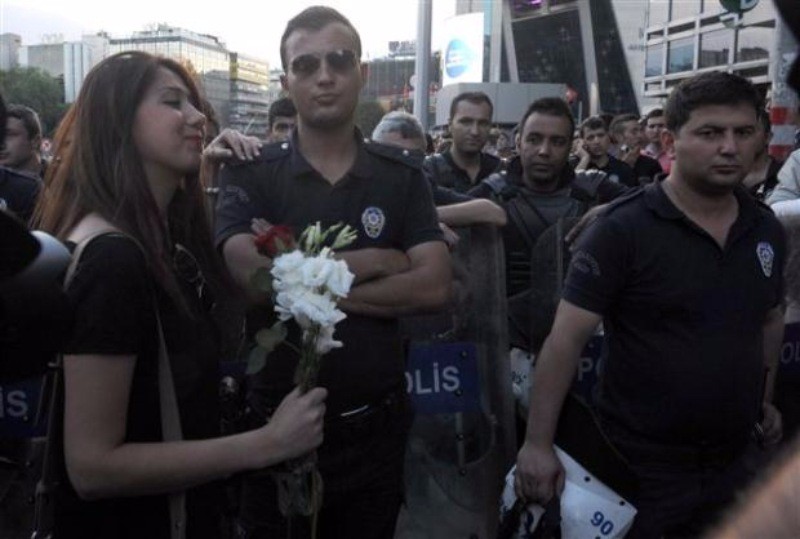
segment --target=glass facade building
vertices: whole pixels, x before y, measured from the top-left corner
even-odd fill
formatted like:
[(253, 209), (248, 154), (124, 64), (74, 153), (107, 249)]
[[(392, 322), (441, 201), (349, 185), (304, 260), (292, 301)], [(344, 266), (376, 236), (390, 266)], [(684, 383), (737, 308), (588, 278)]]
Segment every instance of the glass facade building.
[[(672, 88), (682, 80), (705, 70), (724, 70), (741, 74), (766, 92), (770, 86), (770, 56), (775, 38), (776, 12), (771, 0), (761, 0), (749, 11), (739, 14), (727, 12), (718, 0), (505, 0), (500, 11), (496, 3), (489, 0), (456, 0), (457, 13), (483, 11), (486, 23), (485, 40), (494, 49), (485, 57), (503, 65), (488, 67), (484, 80), (488, 82), (547, 82), (568, 84), (574, 114), (580, 119), (591, 113), (644, 112), (662, 103)], [(499, 12), (502, 17), (502, 39), (496, 39), (493, 29)]]
[(230, 64), (230, 54), (223, 43), (217, 37), (199, 34), (190, 31), (161, 24), (151, 29), (133, 33), (130, 37), (110, 39), (109, 51), (111, 54), (131, 50), (145, 51), (150, 53), (175, 59), (187, 66), (197, 77), (203, 88), (207, 99), (214, 108), (222, 126), (227, 126), (230, 110), (231, 89)]
[(761, 0), (749, 11), (739, 14), (726, 12), (719, 0), (647, 0), (647, 23), (644, 39), (647, 59), (644, 77), (644, 95), (662, 99), (667, 96), (671, 88), (692, 75), (709, 70), (723, 70), (740, 74), (748, 78), (766, 93), (770, 85), (770, 57), (775, 36), (776, 12), (771, 0)]
[(266, 140), (268, 133), (268, 123), (269, 97), (268, 88), (270, 81), (268, 62), (251, 57), (236, 53), (230, 53), (230, 87), (231, 91), (229, 115), (229, 126), (246, 134)]

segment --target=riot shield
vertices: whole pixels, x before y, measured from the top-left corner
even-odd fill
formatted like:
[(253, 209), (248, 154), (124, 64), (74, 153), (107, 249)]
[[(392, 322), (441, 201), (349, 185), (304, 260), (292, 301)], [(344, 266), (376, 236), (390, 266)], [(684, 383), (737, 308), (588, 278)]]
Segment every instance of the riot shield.
[(409, 438), (406, 462), (406, 506), (401, 513), (396, 537), (406, 539), (436, 539), (445, 537), (492, 538), (496, 535), (499, 499), (503, 486), (503, 479), (514, 460), (516, 452), (507, 340), (503, 251), (500, 236), (494, 227), (475, 226), (458, 230), (461, 239), (453, 256), (457, 298), (453, 308), (437, 315), (412, 317), (403, 320), (403, 330), (410, 342), (406, 377), (408, 389), (417, 413)]

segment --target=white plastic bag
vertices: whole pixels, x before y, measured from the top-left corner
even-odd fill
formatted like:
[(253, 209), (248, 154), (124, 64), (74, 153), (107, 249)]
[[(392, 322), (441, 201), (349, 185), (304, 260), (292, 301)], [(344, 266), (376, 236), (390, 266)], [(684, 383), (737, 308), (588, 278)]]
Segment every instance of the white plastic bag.
[[(605, 539), (614, 539), (623, 538), (633, 524), (636, 510), (630, 503), (623, 499), (560, 449), (555, 447), (556, 453), (566, 471), (565, 489), (561, 495), (561, 525), (562, 539), (594, 539), (598, 537)], [(533, 533), (545, 510), (537, 504), (530, 504), (524, 511), (514, 539), (525, 539)], [(514, 477), (516, 465), (506, 475), (504, 491), (501, 500), (501, 517), (510, 511), (516, 500), (514, 489)]]
[(534, 359), (533, 355), (519, 348), (511, 348), (509, 354), (511, 373), (512, 390), (515, 402), (517, 402), (521, 410), (526, 414), (529, 407), (530, 389), (532, 380), (530, 375)]

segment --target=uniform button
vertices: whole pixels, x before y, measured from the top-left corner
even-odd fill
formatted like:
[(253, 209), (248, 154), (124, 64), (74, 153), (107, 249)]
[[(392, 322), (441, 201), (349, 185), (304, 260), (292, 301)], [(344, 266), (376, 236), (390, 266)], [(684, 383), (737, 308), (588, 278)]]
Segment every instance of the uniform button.
[(367, 138), (363, 138), (365, 139), (363, 140), (365, 144), (369, 144), (371, 141), (371, 140)]
[(289, 148), (289, 143), (287, 142), (285, 142), (281, 144), (281, 149), (286, 150)]
[(403, 153), (404, 156), (408, 156), (409, 155), (409, 151), (406, 149), (404, 149), (402, 153)]

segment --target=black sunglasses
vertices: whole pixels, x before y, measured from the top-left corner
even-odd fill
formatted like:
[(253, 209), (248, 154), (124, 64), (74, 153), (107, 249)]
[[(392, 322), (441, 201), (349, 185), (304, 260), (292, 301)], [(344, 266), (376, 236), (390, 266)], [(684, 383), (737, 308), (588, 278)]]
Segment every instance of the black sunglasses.
[(343, 49), (328, 52), (323, 55), (319, 54), (305, 54), (295, 57), (291, 62), (290, 66), (291, 70), (294, 75), (304, 77), (312, 75), (319, 69), (324, 58), (328, 66), (334, 71), (340, 74), (348, 73), (357, 63), (357, 59), (356, 54), (351, 50)]

